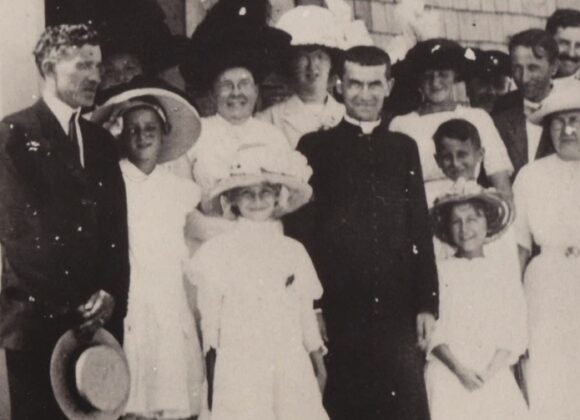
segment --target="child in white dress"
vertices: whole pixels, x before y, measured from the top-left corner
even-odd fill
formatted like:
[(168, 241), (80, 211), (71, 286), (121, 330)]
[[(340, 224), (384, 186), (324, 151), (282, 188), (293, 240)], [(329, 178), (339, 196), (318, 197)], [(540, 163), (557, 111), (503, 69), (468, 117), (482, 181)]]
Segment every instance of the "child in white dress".
[(189, 306), (184, 285), (184, 264), (188, 254), (183, 232), (186, 216), (200, 201), (201, 191), (193, 181), (180, 178), (158, 164), (183, 149), (174, 135), (198, 115), (186, 100), (166, 90), (155, 88), (129, 89), (112, 99), (97, 113), (108, 116), (111, 124), (119, 128), (119, 141), (125, 157), (119, 163), (126, 185), (131, 273), (127, 315), (124, 324), (124, 349), (128, 359), (131, 377), (131, 389), (124, 419), (174, 419), (195, 418), (201, 411), (201, 392), (203, 380), (203, 362), (194, 316)]
[(523, 286), (507, 276), (503, 266), (495, 258), (484, 255), (484, 244), (497, 238), (506, 229), (510, 219), (510, 208), (501, 195), (489, 190), (484, 190), (474, 182), (460, 184), (448, 194), (440, 197), (432, 210), (435, 232), (438, 238), (456, 249), (455, 256), (439, 263), (438, 268), (440, 283), (440, 316), (427, 353), (428, 361), (425, 374), (432, 420), (519, 420), (528, 418), (527, 407), (510, 368), (526, 349), (526, 316)]
[(300, 243), (283, 235), (278, 218), (306, 203), (313, 192), (307, 183), (311, 172), (304, 157), (297, 152), (261, 145), (240, 149), (230, 168), (224, 168), (224, 177), (217, 182), (204, 206), (237, 217), (237, 227), (204, 243), (195, 254), (190, 265), (191, 279), (198, 287), (198, 304), (200, 309), (204, 351), (206, 355), (209, 387), (208, 398), (212, 420), (327, 420), (328, 416), (323, 408), (321, 395), (326, 373), (323, 360), (324, 348), (313, 307), (313, 300), (321, 298), (322, 288), (307, 252)]

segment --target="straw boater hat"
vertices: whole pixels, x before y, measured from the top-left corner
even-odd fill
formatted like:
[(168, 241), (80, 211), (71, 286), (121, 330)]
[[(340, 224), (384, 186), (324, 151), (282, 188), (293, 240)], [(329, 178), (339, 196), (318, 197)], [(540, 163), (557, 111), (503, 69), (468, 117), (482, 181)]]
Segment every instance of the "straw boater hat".
[(75, 331), (69, 330), (58, 341), (53, 351), (50, 366), (50, 377), (54, 395), (59, 406), (63, 412), (68, 418), (78, 420), (113, 420), (118, 418), (123, 412), (129, 397), (130, 381), (128, 364), (121, 346), (110, 333), (101, 328), (90, 339), (84, 338), (79, 338)]
[(221, 196), (225, 193), (234, 189), (263, 183), (280, 184), (283, 188), (276, 212), (277, 217), (294, 211), (308, 202), (312, 194), (312, 189), (308, 183), (312, 171), (305, 157), (300, 153), (289, 148), (259, 144), (245, 146), (239, 149), (236, 155), (229, 165), (225, 164), (221, 170), (222, 174), (208, 194), (202, 201), (202, 207), (208, 214), (221, 215), (223, 211)]
[(198, 113), (191, 103), (179, 93), (173, 91), (161, 84), (149, 81), (135, 80), (125, 85), (116, 87), (111, 93), (111, 97), (107, 99), (93, 112), (92, 120), (102, 125), (110, 131), (115, 137), (119, 137), (122, 131), (123, 115), (130, 110), (139, 107), (148, 107), (157, 113), (165, 125), (165, 133), (158, 162), (161, 163), (173, 160), (181, 156), (191, 148), (201, 133), (201, 121)]
[(442, 241), (452, 246), (455, 246), (450, 237), (449, 230), (449, 213), (452, 207), (457, 204), (472, 202), (476, 201), (480, 203), (484, 206), (487, 220), (487, 232), (486, 243), (492, 242), (500, 236), (510, 224), (513, 218), (512, 210), (506, 200), (494, 188), (484, 189), (474, 181), (466, 181), (461, 177), (454, 185), (449, 192), (437, 198), (431, 211), (431, 215), (435, 236)]
[(542, 103), (539, 109), (527, 117), (532, 123), (540, 125), (544, 122), (545, 118), (555, 113), (576, 110), (580, 110), (580, 81), (575, 79), (568, 79), (558, 80), (558, 79), (554, 81), (553, 90)]

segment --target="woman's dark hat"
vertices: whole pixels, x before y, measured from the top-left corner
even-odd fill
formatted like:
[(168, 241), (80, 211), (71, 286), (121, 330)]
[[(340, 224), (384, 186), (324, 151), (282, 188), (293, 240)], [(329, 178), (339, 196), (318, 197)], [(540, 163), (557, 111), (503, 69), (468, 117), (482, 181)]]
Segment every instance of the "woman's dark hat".
[(497, 50), (483, 50), (476, 48), (467, 48), (464, 55), (466, 58), (466, 77), (468, 78), (474, 76), (487, 79), (494, 78), (498, 76), (502, 76), (511, 77), (511, 64), (509, 55), (507, 53)]
[[(260, 20), (261, 13), (255, 12), (256, 5), (251, 0), (231, 2), (239, 5), (235, 9), (230, 6), (219, 9), (221, 16), (214, 12), (216, 5), (192, 35), (180, 66), (181, 73), (185, 80), (196, 91), (209, 91), (216, 77), (224, 70), (235, 67), (242, 67), (251, 71), (257, 83), (280, 66), (288, 63), (290, 52), (290, 36), (283, 31), (268, 26)], [(218, 5), (227, 1), (221, 1)]]
[(76, 331), (70, 330), (59, 339), (53, 351), (50, 366), (50, 376), (52, 388), (56, 401), (63, 412), (68, 418), (78, 420), (115, 420), (122, 414), (129, 398), (130, 384), (130, 377), (128, 363), (121, 346), (110, 333), (101, 328), (90, 338), (79, 336)]
[(426, 70), (439, 70), (450, 69), (455, 70), (458, 80), (463, 80), (465, 75), (466, 65), (465, 49), (454, 41), (442, 38), (436, 38), (419, 42), (412, 48), (407, 53), (404, 60), (400, 61), (393, 66), (394, 77), (399, 81), (405, 81), (414, 84), (418, 83), (421, 76)]

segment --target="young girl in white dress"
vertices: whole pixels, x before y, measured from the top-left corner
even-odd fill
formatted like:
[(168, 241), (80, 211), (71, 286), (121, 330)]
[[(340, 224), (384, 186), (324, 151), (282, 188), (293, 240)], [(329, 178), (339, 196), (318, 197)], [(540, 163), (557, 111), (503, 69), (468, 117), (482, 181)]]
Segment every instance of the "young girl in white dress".
[(457, 248), (455, 256), (439, 263), (438, 268), (440, 283), (440, 315), (427, 355), (428, 361), (425, 374), (432, 420), (520, 420), (528, 418), (527, 406), (510, 368), (526, 349), (526, 314), (523, 287), (507, 275), (502, 264), (484, 254), (484, 244), (497, 238), (506, 228), (510, 219), (510, 208), (500, 194), (490, 190), (484, 190), (473, 182), (456, 185), (455, 190), (438, 198), (432, 211), (436, 236), (442, 241)]
[(304, 157), (297, 152), (261, 145), (241, 148), (230, 167), (223, 169), (223, 176), (209, 195), (205, 207), (236, 218), (236, 228), (206, 242), (197, 250), (190, 264), (191, 278), (198, 288), (198, 299), (209, 384), (208, 399), (212, 420), (328, 420), (322, 404), (321, 389), (324, 385), (326, 373), (323, 360), (324, 348), (313, 307), (313, 300), (321, 298), (322, 288), (307, 252), (300, 243), (283, 235), (278, 218), (306, 203), (313, 192), (307, 182), (311, 172)]
[(201, 410), (201, 391), (203, 380), (203, 362), (194, 316), (189, 306), (184, 285), (184, 267), (188, 254), (183, 233), (186, 215), (199, 203), (201, 191), (193, 181), (180, 178), (158, 165), (169, 158), (186, 150), (187, 141), (180, 143), (175, 135), (191, 127), (197, 116), (195, 109), (184, 99), (171, 92), (156, 88), (141, 88), (128, 90), (111, 99), (97, 114), (108, 118), (113, 133), (119, 133), (119, 141), (125, 157), (120, 164), (126, 187), (128, 216), (131, 273), (127, 315), (125, 319), (124, 348), (129, 364), (131, 379), (131, 389), (124, 419), (195, 419)]

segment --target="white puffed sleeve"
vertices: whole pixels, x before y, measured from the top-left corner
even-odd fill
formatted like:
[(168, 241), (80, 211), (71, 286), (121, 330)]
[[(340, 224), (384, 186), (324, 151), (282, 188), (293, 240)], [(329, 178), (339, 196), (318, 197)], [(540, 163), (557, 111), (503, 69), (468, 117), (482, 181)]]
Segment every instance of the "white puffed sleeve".
[(308, 352), (316, 351), (325, 345), (324, 344), (320, 332), (314, 309), (314, 301), (322, 297), (323, 290), (312, 262), (307, 252), (303, 246), (296, 241), (293, 254), (295, 265), (295, 281), (294, 285), (301, 301), (301, 322), (303, 334), (303, 343)]
[(531, 251), (532, 247), (532, 235), (529, 222), (528, 213), (528, 204), (527, 202), (529, 195), (528, 189), (530, 185), (528, 167), (527, 165), (521, 169), (516, 178), (513, 186), (514, 200), (516, 212), (516, 217), (514, 223), (515, 234), (518, 245)]
[(203, 346), (204, 354), (212, 348), (219, 349), (219, 335), (221, 320), (221, 316), (224, 294), (224, 286), (220, 275), (216, 268), (220, 263), (218, 253), (214, 252), (206, 246), (202, 246), (194, 255), (189, 264), (188, 271), (188, 278), (191, 283), (197, 287), (197, 303), (201, 317), (201, 323)]

